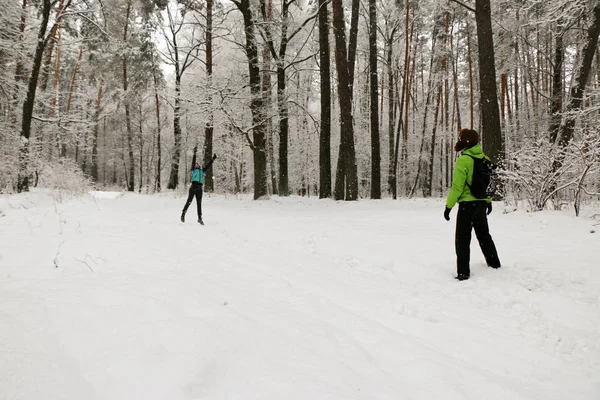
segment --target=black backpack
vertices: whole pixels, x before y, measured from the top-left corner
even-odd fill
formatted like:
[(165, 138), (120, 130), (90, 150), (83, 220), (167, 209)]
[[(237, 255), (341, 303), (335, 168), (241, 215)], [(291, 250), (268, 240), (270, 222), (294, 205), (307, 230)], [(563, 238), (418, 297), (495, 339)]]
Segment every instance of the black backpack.
[(477, 158), (469, 155), (474, 161), (473, 177), (471, 185), (467, 184), (473, 196), (479, 199), (486, 199), (494, 196), (496, 189), (496, 182), (497, 178), (496, 171), (496, 165), (484, 157), (482, 158)]

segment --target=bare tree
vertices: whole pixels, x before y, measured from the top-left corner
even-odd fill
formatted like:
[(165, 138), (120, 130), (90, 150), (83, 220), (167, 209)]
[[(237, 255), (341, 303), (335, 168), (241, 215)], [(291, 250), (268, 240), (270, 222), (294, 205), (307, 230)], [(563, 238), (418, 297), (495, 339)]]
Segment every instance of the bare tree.
[[(208, 118), (205, 127), (204, 156), (204, 161), (205, 165), (211, 160), (213, 153), (214, 112), (212, 106), (212, 96), (210, 92), (212, 90), (213, 68), (213, 0), (206, 0), (206, 74), (209, 94), (207, 101), (209, 103)], [(208, 192), (214, 192), (213, 168), (206, 171), (204, 189)]]
[[(28, 163), (30, 146), (29, 141), (31, 134), (31, 125), (38, 81), (44, 50), (48, 42), (49, 38), (47, 34), (47, 30), (54, 3), (49, 0), (43, 0), (42, 4), (41, 15), (42, 19), (40, 25), (37, 36), (38, 39), (33, 59), (33, 63), (29, 77), (27, 94), (22, 109), (22, 122), (21, 133), (22, 143), (19, 156), (19, 173), (17, 189), (20, 192), (29, 190), (29, 182)], [(68, 0), (62, 10), (63, 13), (67, 10), (72, 1)]]
[(255, 23), (250, 0), (232, 0), (243, 16), (246, 40), (245, 45), (245, 50), (248, 61), (249, 79), (251, 98), (250, 108), (252, 115), (252, 122), (253, 140), (251, 140), (247, 134), (246, 137), (253, 151), (254, 165), (254, 200), (258, 199), (268, 195), (267, 185), (266, 164), (266, 129), (264, 111), (264, 99), (261, 92), (261, 84)]
[[(196, 38), (195, 30), (198, 24), (191, 24), (191, 31), (187, 32), (190, 26), (187, 22), (186, 17), (190, 11), (183, 5), (181, 11), (181, 16), (178, 20), (171, 7), (167, 7), (168, 26), (167, 29), (163, 29), (163, 35), (166, 41), (167, 47), (166, 62), (170, 65), (174, 67), (175, 77), (175, 95), (173, 107), (173, 122), (174, 148), (172, 152), (168, 189), (174, 189), (178, 186), (179, 180), (179, 164), (182, 150), (181, 107), (182, 77), (187, 70), (198, 58), (202, 46), (202, 42)], [(190, 36), (186, 38), (182, 37), (186, 34)]]

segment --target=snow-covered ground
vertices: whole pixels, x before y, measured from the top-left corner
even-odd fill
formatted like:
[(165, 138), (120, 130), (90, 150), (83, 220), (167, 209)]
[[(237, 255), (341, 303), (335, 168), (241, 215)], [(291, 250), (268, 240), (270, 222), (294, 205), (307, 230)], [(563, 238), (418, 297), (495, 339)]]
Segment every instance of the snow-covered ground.
[(59, 204), (48, 192), (36, 191), (28, 194), (0, 197), (0, 399), (302, 399), (502, 399), (600, 399), (600, 220), (590, 208), (578, 219), (572, 211), (529, 213), (522, 211), (505, 213), (498, 203), (489, 220), (503, 266), (500, 270), (488, 269), (473, 238), (470, 281), (455, 281), (454, 232), (456, 208), (449, 223), (443, 220), (443, 200), (362, 201), (350, 203), (294, 198), (254, 202), (248, 198), (204, 197), (204, 226), (197, 225), (194, 202), (183, 225), (178, 218), (185, 199), (168, 194), (152, 196), (103, 192)]

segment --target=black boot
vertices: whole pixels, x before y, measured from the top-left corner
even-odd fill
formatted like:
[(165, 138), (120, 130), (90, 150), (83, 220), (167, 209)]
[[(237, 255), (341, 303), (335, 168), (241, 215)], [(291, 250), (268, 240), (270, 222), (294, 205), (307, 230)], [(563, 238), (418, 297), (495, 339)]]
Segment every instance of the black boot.
[(202, 218), (201, 217), (198, 219), (198, 223), (201, 223), (199, 224), (204, 225)]
[(469, 275), (465, 274), (459, 274), (454, 278), (460, 281), (467, 280), (469, 279)]
[(181, 222), (185, 222), (185, 213), (182, 213), (181, 216)]

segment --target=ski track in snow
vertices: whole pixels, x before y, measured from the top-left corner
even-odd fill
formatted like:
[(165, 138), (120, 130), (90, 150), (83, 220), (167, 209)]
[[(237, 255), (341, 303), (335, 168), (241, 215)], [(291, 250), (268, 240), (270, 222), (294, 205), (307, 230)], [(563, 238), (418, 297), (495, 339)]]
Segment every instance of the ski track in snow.
[(103, 192), (64, 202), (54, 201), (50, 193), (41, 190), (26, 194), (0, 197), (0, 399), (554, 399), (600, 399), (600, 233), (591, 233), (594, 221), (588, 217), (573, 218), (572, 211), (529, 213), (520, 211), (503, 214), (499, 203), (490, 217), (490, 227), (504, 267), (499, 270), (488, 269), (473, 237), (470, 281), (455, 282), (454, 233), (456, 209), (449, 224), (442, 219), (443, 200), (363, 201), (348, 203), (298, 198), (274, 198), (264, 201), (206, 195), (203, 204), (205, 227), (196, 223), (195, 204), (190, 207), (185, 225), (178, 220), (185, 198), (166, 194), (152, 196)]

